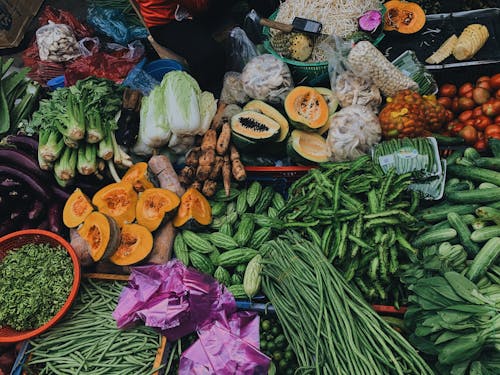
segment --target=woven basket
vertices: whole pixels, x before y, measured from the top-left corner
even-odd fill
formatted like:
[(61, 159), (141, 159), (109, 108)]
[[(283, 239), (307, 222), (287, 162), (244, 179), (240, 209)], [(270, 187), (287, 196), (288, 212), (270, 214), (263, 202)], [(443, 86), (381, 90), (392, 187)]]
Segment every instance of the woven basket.
[[(288, 64), (292, 74), (294, 81), (296, 85), (303, 85), (316, 86), (329, 80), (328, 69), (328, 61), (312, 62), (302, 62), (286, 58), (277, 53), (272, 46), (269, 40), (270, 30), (268, 27), (264, 27), (263, 32), (265, 39), (263, 44), (265, 49), (271, 54)], [(384, 36), (382, 31), (376, 38), (373, 44), (376, 45), (381, 41)], [(277, 9), (273, 14), (269, 16), (269, 19), (273, 20), (277, 17), (278, 11)], [(385, 7), (381, 5), (382, 18), (385, 12)]]

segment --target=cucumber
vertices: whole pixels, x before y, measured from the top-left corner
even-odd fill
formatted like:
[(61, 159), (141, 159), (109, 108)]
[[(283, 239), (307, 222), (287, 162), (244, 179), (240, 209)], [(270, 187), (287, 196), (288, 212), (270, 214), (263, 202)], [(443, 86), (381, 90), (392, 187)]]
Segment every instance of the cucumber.
[(446, 198), (450, 201), (464, 204), (473, 203), (485, 203), (496, 202), (500, 200), (500, 188), (491, 188), (489, 189), (480, 189), (461, 191), (453, 191), (448, 193)]
[(265, 227), (258, 229), (253, 235), (249, 244), (251, 248), (259, 249), (260, 246), (270, 239), (272, 231), (270, 227)]
[(492, 138), (493, 139), (489, 139), (488, 144), (494, 156), (500, 158), (500, 140)]
[(236, 210), (239, 215), (241, 215), (246, 212), (248, 208), (247, 197), (247, 190), (245, 189), (243, 190), (242, 190), (237, 199), (236, 204)]
[(224, 189), (222, 189), (218, 191), (217, 192), (213, 198), (214, 201), (221, 201), (225, 202), (226, 201), (230, 201), (236, 198), (240, 193), (240, 191), (234, 188), (231, 188), (229, 196), (227, 196)]
[(481, 158), (481, 154), (474, 148), (473, 147), (469, 147), (465, 149), (464, 153), (464, 157), (472, 161), (474, 161), (480, 158)]
[(474, 161), (475, 165), (479, 167), (480, 167), (497, 171), (500, 171), (500, 157), (482, 157)]
[(470, 204), (456, 205), (445, 202), (422, 211), (421, 217), (424, 221), (429, 222), (439, 222), (447, 219), (447, 214), (450, 212), (454, 212), (461, 215), (474, 213), (474, 212), (479, 206), (474, 204)]
[(447, 167), (447, 174), (468, 179), (481, 182), (488, 182), (492, 183), (496, 185), (500, 185), (500, 172), (495, 171), (487, 169), (474, 167), (468, 167), (457, 165), (451, 165)]
[(489, 240), (481, 249), (475, 257), (466, 274), (467, 278), (474, 282), (482, 277), (486, 272), (490, 266), (495, 263), (496, 259), (500, 256), (500, 237), (494, 237)]
[(476, 215), (482, 219), (483, 220), (492, 221), (496, 223), (494, 224), (500, 225), (500, 210), (492, 207), (484, 206), (486, 207), (479, 207), (476, 211)]
[(471, 236), (471, 240), (475, 242), (484, 242), (489, 240), (495, 237), (500, 237), (500, 225), (497, 225), (493, 226), (487, 226), (476, 230), (472, 232)]
[(465, 140), (461, 137), (460, 136), (452, 137), (442, 135), (433, 133), (432, 135), (436, 140), (439, 146), (450, 146), (461, 145), (465, 143)]
[(451, 227), (456, 230), (461, 243), (464, 247), (469, 255), (476, 255), (479, 251), (479, 247), (471, 239), (471, 233), (469, 229), (458, 214), (453, 212), (451, 212), (446, 215)]
[(273, 196), (272, 203), (272, 207), (279, 211), (280, 210), (285, 206), (285, 201), (283, 197), (280, 193), (276, 192), (275, 192)]
[(457, 231), (452, 228), (446, 228), (432, 231), (428, 231), (421, 235), (416, 238), (413, 243), (413, 246), (419, 248), (423, 248), (423, 247), (451, 240), (457, 236)]
[(480, 189), (499, 188), (498, 187), (500, 186), (497, 186), (497, 185), (486, 182), (483, 183), (482, 183), (477, 187)]
[(216, 217), (226, 212), (226, 202), (220, 201), (218, 202), (214, 202), (211, 206), (211, 208), (212, 216)]

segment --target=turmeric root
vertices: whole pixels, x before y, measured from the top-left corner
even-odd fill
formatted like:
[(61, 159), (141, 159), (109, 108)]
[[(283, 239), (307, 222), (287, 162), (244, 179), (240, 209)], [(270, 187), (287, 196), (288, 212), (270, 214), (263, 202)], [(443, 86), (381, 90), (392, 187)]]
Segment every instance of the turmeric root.
[(225, 189), (226, 196), (230, 196), (231, 175), (231, 163), (230, 158), (228, 155), (224, 156), (224, 160), (222, 168), (222, 173), (224, 189)]
[(215, 149), (210, 149), (208, 150), (202, 151), (202, 154), (199, 160), (199, 164), (196, 173), (196, 179), (200, 181), (205, 181), (209, 176), (211, 172), (213, 166), (215, 162)]
[(194, 167), (186, 165), (181, 171), (179, 176), (179, 180), (183, 186), (187, 186), (191, 184), (194, 180), (196, 172), (196, 170)]
[(235, 146), (231, 144), (230, 151), (230, 158), (232, 165), (232, 173), (236, 181), (242, 181), (246, 179), (246, 172), (244, 166), (240, 160), (240, 156)]
[(195, 147), (188, 151), (186, 155), (185, 165), (193, 167), (196, 168), (198, 165), (201, 152), (201, 147)]
[(224, 160), (224, 157), (222, 156), (216, 156), (215, 162), (208, 178), (210, 180), (217, 180), (221, 173), (222, 168)]
[(202, 183), (199, 181), (194, 181), (191, 185), (190, 187), (195, 189), (199, 191), (203, 190), (202, 189)]
[(202, 192), (202, 194), (206, 196), (207, 197), (211, 197), (215, 194), (217, 186), (217, 182), (212, 180), (206, 180), (203, 185)]
[(217, 134), (215, 130), (214, 129), (210, 129), (204, 134), (201, 146), (202, 153), (204, 151), (212, 150), (215, 150), (216, 145), (217, 141)]
[(228, 149), (231, 137), (231, 130), (230, 126), (228, 122), (226, 122), (222, 125), (222, 129), (220, 134), (217, 140), (216, 149), (218, 155), (225, 155)]
[(218, 102), (218, 106), (217, 111), (212, 120), (211, 127), (211, 129), (218, 131), (221, 126), (222, 122), (222, 118), (224, 114), (227, 104), (226, 104), (219, 100)]

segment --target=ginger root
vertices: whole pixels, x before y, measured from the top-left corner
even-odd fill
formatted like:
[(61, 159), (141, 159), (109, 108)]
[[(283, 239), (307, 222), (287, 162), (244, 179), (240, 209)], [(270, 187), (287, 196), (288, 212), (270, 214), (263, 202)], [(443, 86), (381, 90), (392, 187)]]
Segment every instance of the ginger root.
[(246, 172), (243, 164), (240, 159), (240, 156), (235, 146), (231, 144), (230, 151), (230, 158), (232, 166), (232, 173), (234, 177), (237, 181), (242, 181), (246, 179)]
[(231, 163), (230, 158), (228, 155), (224, 156), (224, 160), (222, 168), (222, 173), (224, 189), (225, 189), (226, 196), (230, 196), (231, 175)]
[(203, 185), (202, 192), (206, 197), (211, 197), (215, 194), (217, 186), (217, 182), (212, 180), (205, 180)]
[(203, 190), (202, 189), (202, 183), (199, 181), (194, 181), (191, 185), (190, 187), (195, 189), (199, 191)]
[(222, 125), (222, 129), (219, 136), (217, 140), (216, 149), (218, 155), (222, 155), (226, 154), (227, 151), (230, 143), (231, 137), (231, 130), (230, 126), (228, 122), (226, 122)]
[(196, 174), (196, 170), (193, 166), (186, 165), (181, 171), (179, 176), (179, 180), (183, 186), (187, 186), (191, 184), (194, 180)]
[(209, 180), (213, 180), (215, 181), (220, 176), (222, 168), (224, 161), (224, 157), (222, 156), (216, 156), (216, 159), (213, 167), (208, 178)]
[(192, 148), (186, 155), (185, 165), (190, 166), (196, 168), (198, 165), (201, 152), (201, 147), (194, 147), (196, 148)]

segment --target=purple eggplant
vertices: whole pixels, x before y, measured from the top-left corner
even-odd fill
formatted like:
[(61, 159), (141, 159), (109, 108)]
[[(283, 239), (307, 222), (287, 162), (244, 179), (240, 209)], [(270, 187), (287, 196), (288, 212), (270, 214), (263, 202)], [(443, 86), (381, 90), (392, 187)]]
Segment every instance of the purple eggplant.
[(10, 216), (2, 221), (0, 224), (0, 236), (3, 236), (10, 233), (18, 230), (19, 228), (19, 224), (21, 220), (23, 217), (22, 215), (18, 215), (13, 219), (11, 219)]
[(68, 199), (71, 194), (71, 193), (64, 190), (55, 184), (51, 186), (52, 192), (55, 199), (60, 199), (61, 201), (65, 201)]
[(33, 221), (39, 218), (42, 213), (43, 213), (45, 208), (45, 204), (39, 200), (35, 200), (32, 205), (29, 211), (27, 216), (30, 221)]
[(15, 190), (22, 190), (22, 186), (21, 182), (15, 180), (10, 178), (2, 178), (4, 179), (0, 179), (0, 191), (5, 191), (7, 192)]
[(62, 218), (63, 204), (61, 203), (52, 203), (49, 207), (47, 214), (49, 223), (49, 230), (60, 235), (64, 237), (66, 234), (66, 229), (62, 222)]
[(0, 148), (0, 164), (4, 164), (15, 167), (28, 174), (37, 176), (42, 179), (49, 179), (50, 174), (40, 169), (37, 159), (26, 153), (22, 151), (12, 148)]
[(34, 157), (36, 157), (38, 149), (38, 142), (35, 138), (25, 135), (9, 135), (4, 138), (5, 142), (10, 145), (14, 146), (18, 149), (26, 152)]
[(52, 193), (48, 187), (36, 176), (28, 174), (26, 172), (4, 165), (0, 165), (0, 177), (7, 176), (24, 184), (25, 188), (32, 192), (34, 196), (43, 201), (50, 200)]

